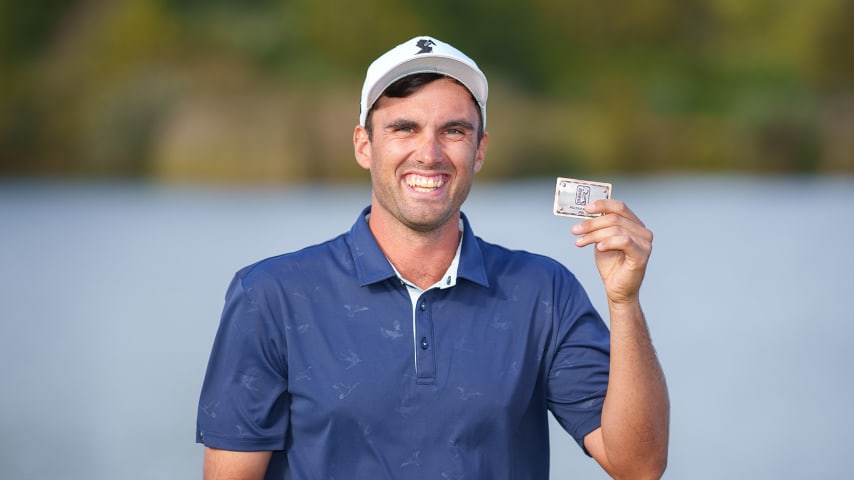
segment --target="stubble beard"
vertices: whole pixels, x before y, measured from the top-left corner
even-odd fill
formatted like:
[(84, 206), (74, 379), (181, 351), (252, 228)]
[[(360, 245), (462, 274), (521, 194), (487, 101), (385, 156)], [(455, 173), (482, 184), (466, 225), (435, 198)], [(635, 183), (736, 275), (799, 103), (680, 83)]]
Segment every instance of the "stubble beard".
[(461, 191), (453, 192), (444, 208), (437, 210), (431, 206), (421, 206), (403, 201), (401, 196), (376, 185), (374, 186), (375, 192), (382, 192), (382, 194), (374, 194), (377, 203), (401, 224), (410, 230), (422, 234), (428, 234), (439, 230), (449, 222), (455, 221), (460, 210), (471, 189), (471, 182)]

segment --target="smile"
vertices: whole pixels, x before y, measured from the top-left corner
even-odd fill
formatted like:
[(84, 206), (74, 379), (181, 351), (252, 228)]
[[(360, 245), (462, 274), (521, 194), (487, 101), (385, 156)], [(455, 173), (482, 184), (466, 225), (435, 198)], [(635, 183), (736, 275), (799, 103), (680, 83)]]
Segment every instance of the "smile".
[(406, 176), (405, 181), (407, 185), (417, 191), (424, 192), (432, 191), (441, 187), (445, 184), (445, 180), (443, 176), (426, 176), (411, 174)]

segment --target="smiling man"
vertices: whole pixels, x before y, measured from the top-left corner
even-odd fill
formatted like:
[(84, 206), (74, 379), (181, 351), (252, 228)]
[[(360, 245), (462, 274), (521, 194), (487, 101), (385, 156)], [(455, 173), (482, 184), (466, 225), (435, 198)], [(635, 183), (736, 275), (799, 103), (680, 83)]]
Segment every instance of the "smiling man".
[(491, 244), (475, 236), (461, 208), (484, 161), (488, 139), (486, 124), (487, 80), (475, 62), (454, 47), (431, 37), (417, 37), (390, 50), (369, 67), (362, 92), (360, 121), (353, 134), (355, 160), (371, 173), (372, 200), (349, 231), (325, 243), (256, 263), (239, 271), (230, 285), (200, 399), (196, 440), (205, 444), (205, 479), (393, 479), (402, 478), (547, 479), (549, 474), (548, 413), (614, 478), (659, 478), (666, 466), (669, 410), (665, 381), (648, 334), (638, 295), (651, 249), (652, 234), (623, 202), (602, 199), (588, 208), (603, 215), (575, 225), (577, 247), (592, 245), (607, 296), (611, 326), (609, 331), (573, 274), (552, 259)]

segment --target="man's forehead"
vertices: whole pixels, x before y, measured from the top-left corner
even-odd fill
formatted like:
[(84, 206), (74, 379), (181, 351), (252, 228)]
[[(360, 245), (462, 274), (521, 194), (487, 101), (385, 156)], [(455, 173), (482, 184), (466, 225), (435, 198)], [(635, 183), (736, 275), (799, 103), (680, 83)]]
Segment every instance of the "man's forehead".
[(396, 114), (403, 118), (409, 117), (408, 113), (415, 114), (418, 105), (422, 105), (420, 110), (436, 112), (449, 109), (454, 112), (456, 117), (466, 117), (473, 116), (478, 119), (478, 107), (469, 90), (454, 79), (446, 78), (437, 80), (423, 86), (419, 89), (406, 97), (391, 97), (384, 94), (376, 101), (373, 107), (374, 112), (385, 111), (399, 109), (403, 111)]

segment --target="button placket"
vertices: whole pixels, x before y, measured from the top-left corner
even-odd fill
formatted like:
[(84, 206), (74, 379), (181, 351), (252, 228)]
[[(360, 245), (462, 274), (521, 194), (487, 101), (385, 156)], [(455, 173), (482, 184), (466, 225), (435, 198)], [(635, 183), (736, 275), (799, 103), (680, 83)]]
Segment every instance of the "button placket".
[(433, 339), (433, 328), (431, 311), (430, 306), (429, 295), (426, 291), (418, 300), (415, 316), (416, 338), (418, 344), (416, 350), (418, 371), (417, 372), (417, 383), (422, 384), (433, 383), (435, 380), (435, 363)]

